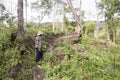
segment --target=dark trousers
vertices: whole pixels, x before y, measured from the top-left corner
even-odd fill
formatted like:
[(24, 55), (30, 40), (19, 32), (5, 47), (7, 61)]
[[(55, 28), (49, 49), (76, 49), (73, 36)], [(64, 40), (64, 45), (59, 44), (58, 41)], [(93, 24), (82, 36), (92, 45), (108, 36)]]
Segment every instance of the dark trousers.
[(41, 59), (43, 55), (42, 49), (40, 52), (37, 48), (36, 51), (36, 60), (34, 61), (39, 62), (40, 58)]

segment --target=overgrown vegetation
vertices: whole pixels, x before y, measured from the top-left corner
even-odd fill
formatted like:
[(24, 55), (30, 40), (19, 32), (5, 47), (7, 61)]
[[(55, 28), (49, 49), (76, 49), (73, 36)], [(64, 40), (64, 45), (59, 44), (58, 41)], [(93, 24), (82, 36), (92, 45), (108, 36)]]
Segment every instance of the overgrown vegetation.
[[(38, 72), (40, 69), (45, 70), (45, 80), (119, 80), (120, 78), (120, 21), (120, 0), (100, 0), (100, 2), (95, 1), (96, 5), (96, 9), (101, 9), (100, 15), (104, 16), (104, 21), (99, 22), (99, 10), (96, 11), (97, 22), (91, 21), (84, 21), (85, 17), (86, 17), (85, 12), (81, 10), (82, 0), (77, 0), (81, 3), (78, 7), (74, 8), (71, 0), (63, 1), (65, 0), (42, 0), (34, 2), (29, 4), (27, 0), (23, 1), (24, 0), (17, 0), (18, 2), (17, 9), (13, 10), (12, 5), (13, 5), (11, 0), (9, 8), (7, 10), (7, 6), (3, 4), (9, 1), (2, 1), (0, 4), (0, 60), (0, 80), (33, 80), (33, 78), (36, 74), (32, 71), (34, 71), (36, 67)], [(42, 37), (42, 50), (44, 54), (43, 58), (38, 64), (40, 67), (35, 66), (35, 54), (36, 54), (34, 46), (35, 44), (34, 40), (38, 31), (42, 31), (44, 34)], [(41, 23), (44, 17), (51, 16), (52, 14), (52, 23)], [(29, 7), (36, 14), (32, 14), (37, 18), (32, 17), (32, 16), (28, 14), (29, 9), (26, 8)], [(73, 13), (73, 17), (75, 21), (71, 18), (71, 13)], [(16, 10), (18, 15), (14, 16), (14, 12), (16, 14), (15, 10)], [(25, 19), (23, 13), (25, 7)], [(31, 23), (28, 23), (31, 16)], [(103, 27), (102, 23), (106, 23)], [(94, 34), (95, 36), (97, 38), (94, 38)], [(73, 20), (71, 23), (70, 20)], [(89, 16), (90, 19), (90, 13)]]
[[(10, 36), (13, 31), (15, 32), (15, 29), (11, 27), (7, 29), (4, 25), (0, 24), (0, 72), (0, 79), (5, 80), (33, 80), (33, 69), (35, 65), (35, 51), (34, 49), (30, 47), (29, 43), (27, 41), (30, 35), (34, 40), (35, 34), (36, 36), (37, 31), (41, 30), (44, 32), (42, 49), (44, 50), (44, 56), (40, 64), (41, 68), (45, 69), (46, 73), (46, 80), (94, 80), (119, 80), (120, 78), (119, 73), (120, 75), (120, 49), (119, 51), (120, 46), (119, 45), (114, 43), (106, 42), (101, 38), (102, 39), (97, 39), (93, 38), (93, 36), (88, 37), (90, 36), (86, 33), (87, 36), (81, 38), (79, 43), (75, 45), (66, 43), (64, 42), (58, 43), (54, 43), (55, 39), (57, 39), (57, 36), (61, 36), (65, 33), (56, 31), (56, 32), (49, 31), (50, 28), (40, 27), (35, 26), (32, 25), (28, 27), (25, 27), (26, 32), (27, 32), (25, 36), (21, 39), (16, 41), (14, 42), (11, 41), (11, 37)], [(24, 55), (20, 55), (19, 52), (18, 45), (17, 47), (16, 42), (25, 42), (28, 48)], [(90, 31), (93, 29), (91, 27), (89, 33), (89, 28), (87, 28), (87, 31), (90, 35), (94, 33)], [(51, 41), (52, 45), (50, 50), (48, 50), (48, 45)], [(87, 26), (92, 25), (90, 24), (86, 24)]]

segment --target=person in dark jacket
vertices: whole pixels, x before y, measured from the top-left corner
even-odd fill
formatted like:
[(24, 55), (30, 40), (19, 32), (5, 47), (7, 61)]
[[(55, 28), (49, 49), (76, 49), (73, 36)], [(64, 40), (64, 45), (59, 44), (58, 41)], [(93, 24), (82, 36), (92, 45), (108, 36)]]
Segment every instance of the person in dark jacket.
[(36, 38), (35, 39), (35, 44), (36, 54), (36, 58), (35, 62), (36, 60), (36, 66), (42, 57), (43, 55), (43, 53), (41, 49), (41, 37), (43, 34), (43, 32), (39, 31), (37, 34)]

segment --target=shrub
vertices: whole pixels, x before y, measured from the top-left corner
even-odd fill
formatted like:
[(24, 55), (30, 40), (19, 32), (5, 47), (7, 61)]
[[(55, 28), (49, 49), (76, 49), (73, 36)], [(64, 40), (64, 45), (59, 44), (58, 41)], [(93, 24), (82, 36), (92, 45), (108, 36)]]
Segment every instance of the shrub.
[(85, 35), (89, 35), (93, 36), (95, 26), (95, 22), (85, 22), (83, 25), (83, 31)]

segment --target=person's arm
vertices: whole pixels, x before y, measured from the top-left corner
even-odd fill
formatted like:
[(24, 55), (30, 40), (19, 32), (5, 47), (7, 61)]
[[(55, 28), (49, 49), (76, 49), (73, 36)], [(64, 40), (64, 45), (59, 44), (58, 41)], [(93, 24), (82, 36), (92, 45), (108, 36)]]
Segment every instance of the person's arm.
[(38, 50), (41, 51), (41, 37), (39, 37), (38, 44)]
[(35, 39), (35, 48), (39, 49), (38, 48), (38, 43), (39, 41), (37, 36)]
[(37, 36), (35, 42), (35, 48), (37, 48), (40, 52), (41, 50), (41, 37), (39, 36)]

